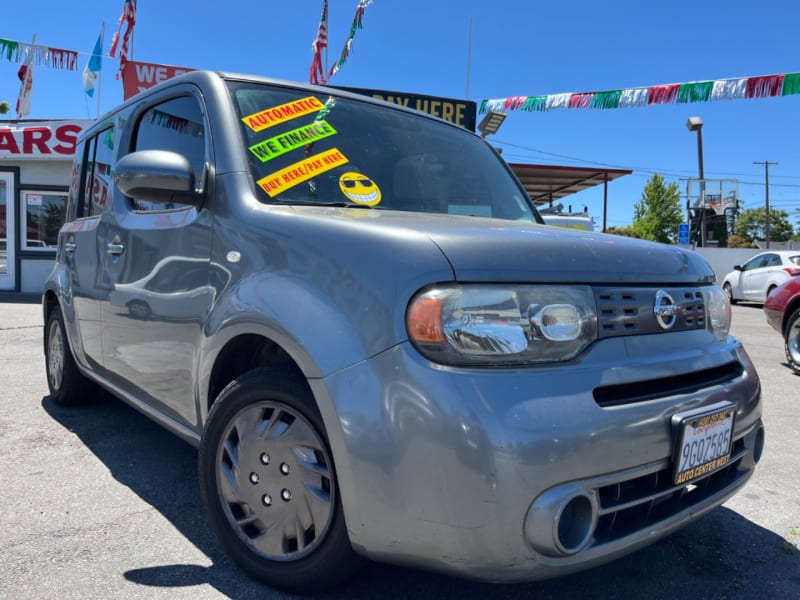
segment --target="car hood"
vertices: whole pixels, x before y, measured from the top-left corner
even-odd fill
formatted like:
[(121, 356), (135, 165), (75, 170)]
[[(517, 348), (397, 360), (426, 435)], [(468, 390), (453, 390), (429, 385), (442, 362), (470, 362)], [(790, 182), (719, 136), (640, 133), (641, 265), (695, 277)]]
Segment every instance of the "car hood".
[(562, 283), (566, 282), (605, 283), (631, 282), (660, 284), (679, 283), (713, 283), (714, 271), (699, 254), (679, 247), (618, 236), (523, 222), (456, 215), (446, 215), (346, 208), (294, 207), (301, 214), (323, 216), (327, 220), (346, 221), (349, 236), (363, 227), (365, 235), (383, 234), (396, 239), (398, 235), (410, 239), (427, 238), (439, 248), (451, 265), (457, 280), (479, 282), (517, 282)]

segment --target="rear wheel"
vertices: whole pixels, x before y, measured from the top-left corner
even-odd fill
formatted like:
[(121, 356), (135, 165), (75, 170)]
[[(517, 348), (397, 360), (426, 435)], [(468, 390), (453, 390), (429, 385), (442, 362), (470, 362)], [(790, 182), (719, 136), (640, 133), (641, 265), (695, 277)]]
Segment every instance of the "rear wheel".
[(202, 496), (212, 526), (221, 543), (243, 569), (253, 576), (277, 588), (298, 592), (324, 589), (341, 582), (354, 573), (362, 562), (351, 547), (344, 522), (335, 471), (321, 418), (305, 381), (287, 377), (278, 371), (258, 368), (238, 378), (222, 391), (210, 412), (201, 442), (199, 454), (199, 476)]
[(790, 366), (796, 373), (800, 374), (800, 307), (790, 316), (785, 332), (785, 352), (787, 361)]
[(726, 282), (723, 286), (723, 290), (727, 296), (730, 304), (735, 304), (738, 302), (733, 297), (731, 285), (730, 284)]
[(62, 314), (59, 307), (54, 307), (49, 313), (45, 328), (46, 341), (45, 356), (47, 380), (51, 398), (59, 405), (68, 406), (85, 403), (91, 401), (97, 392), (97, 387), (79, 372), (68, 342)]

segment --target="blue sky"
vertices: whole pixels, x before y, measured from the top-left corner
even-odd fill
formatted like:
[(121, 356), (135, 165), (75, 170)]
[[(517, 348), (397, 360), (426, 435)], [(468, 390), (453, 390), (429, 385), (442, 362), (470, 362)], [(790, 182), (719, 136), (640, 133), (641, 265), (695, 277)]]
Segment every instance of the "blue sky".
[[(376, 0), (368, 7), (348, 60), (331, 84), (402, 91), (475, 100), (513, 96), (626, 89), (674, 83), (800, 72), (800, 5), (796, 0), (711, 2), (622, 0), (607, 2), (536, 2), (521, 0), (434, 2), (430, 0)], [(697, 137), (684, 126), (689, 116), (702, 117), (705, 177), (737, 179), (743, 208), (764, 207), (764, 166), (753, 161), (780, 163), (770, 166), (770, 206), (790, 212), (793, 225), (800, 210), (800, 95), (772, 98), (703, 102), (622, 109), (560, 109), (547, 112), (511, 112), (493, 141), (509, 162), (634, 169), (634, 173), (609, 184), (608, 226), (628, 225), (646, 182), (656, 172), (679, 184), (684, 195), (687, 178), (698, 176)], [(313, 42), (319, 19), (322, 0), (279, 2), (245, 0), (180, 2), (139, 0), (132, 55), (135, 60), (191, 67), (237, 71), (307, 82)], [(30, 116), (34, 119), (85, 118), (96, 113), (96, 102), (85, 97), (80, 76), (104, 20), (106, 25), (104, 50), (107, 54), (123, 0), (85, 0), (74, 2), (29, 0), (3, 3), (0, 38), (29, 42), (35, 32), (38, 44), (81, 51), (78, 72), (37, 67)], [(330, 0), (329, 63), (334, 63), (349, 32), (357, 0)], [(104, 56), (101, 95), (103, 111), (122, 101), (122, 83), (114, 78), (118, 62)], [(564, 200), (578, 210), (584, 206), (602, 224), (602, 185)], [(0, 58), (0, 100), (17, 101), (17, 65)]]

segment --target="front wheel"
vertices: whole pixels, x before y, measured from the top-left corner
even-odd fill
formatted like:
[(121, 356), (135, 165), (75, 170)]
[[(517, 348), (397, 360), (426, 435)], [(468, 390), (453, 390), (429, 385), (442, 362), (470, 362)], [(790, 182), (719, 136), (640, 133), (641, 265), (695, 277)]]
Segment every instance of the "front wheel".
[(785, 353), (788, 364), (797, 374), (800, 374), (800, 309), (797, 309), (791, 316), (787, 324), (785, 332)]
[(732, 289), (730, 284), (726, 282), (723, 286), (723, 290), (727, 296), (730, 304), (733, 305), (737, 303), (737, 302), (738, 301), (733, 298)]
[(201, 441), (198, 466), (202, 497), (213, 529), (224, 547), (246, 572), (274, 587), (296, 592), (305, 592), (324, 589), (341, 582), (353, 574), (362, 562), (350, 545), (344, 521), (334, 467), (321, 418), (305, 381), (291, 378), (271, 369), (257, 369), (238, 378), (225, 388), (212, 407)]
[(46, 344), (45, 349), (45, 363), (48, 386), (51, 397), (57, 405), (68, 406), (85, 403), (92, 400), (97, 390), (96, 386), (79, 371), (67, 340), (63, 317), (60, 308), (56, 307), (49, 312), (45, 327)]

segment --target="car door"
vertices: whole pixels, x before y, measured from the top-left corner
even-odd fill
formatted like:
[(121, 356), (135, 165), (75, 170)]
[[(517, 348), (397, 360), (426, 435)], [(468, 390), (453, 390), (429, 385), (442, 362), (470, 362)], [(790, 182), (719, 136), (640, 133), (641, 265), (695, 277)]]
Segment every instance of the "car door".
[(780, 268), (781, 260), (777, 254), (771, 253), (767, 253), (760, 256), (760, 261), (756, 267), (746, 272), (747, 298), (752, 301), (763, 302), (766, 296), (766, 291), (771, 274), (776, 266)]
[(110, 287), (107, 276), (102, 267), (103, 261), (102, 243), (107, 192), (113, 153), (114, 130), (111, 125), (85, 141), (77, 147), (68, 204), (71, 212), (60, 232), (59, 240), (69, 278), (70, 295), (72, 299), (72, 311), (65, 311), (70, 340), (77, 357), (95, 370), (101, 371), (104, 363), (102, 349), (102, 302), (107, 298)]
[[(111, 377), (125, 390), (171, 417), (190, 426), (196, 425), (194, 376), (203, 325), (214, 298), (214, 289), (208, 286), (212, 231), (209, 202), (200, 208), (178, 203), (127, 198), (115, 187), (113, 214), (108, 224), (105, 263), (111, 279), (113, 289), (103, 309), (103, 340), (106, 363)], [(198, 190), (206, 185), (207, 161), (207, 131), (201, 101), (190, 87), (181, 88), (181, 95), (156, 100), (139, 110), (132, 132), (130, 151), (159, 149), (180, 152), (193, 166)]]
[(741, 298), (747, 300), (755, 300), (759, 272), (763, 267), (765, 259), (768, 255), (761, 254), (754, 257), (742, 265), (741, 278)]

